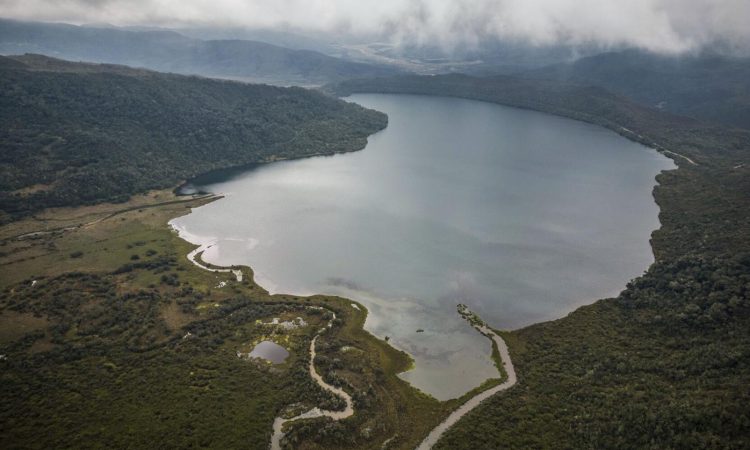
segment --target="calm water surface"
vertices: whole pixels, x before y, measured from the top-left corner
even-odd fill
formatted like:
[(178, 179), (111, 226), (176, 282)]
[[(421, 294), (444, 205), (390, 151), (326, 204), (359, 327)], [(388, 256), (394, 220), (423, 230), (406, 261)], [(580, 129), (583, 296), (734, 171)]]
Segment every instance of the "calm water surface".
[(197, 182), (200, 188), (227, 196), (171, 222), (185, 238), (195, 243), (216, 242), (202, 257), (215, 265), (245, 264), (255, 268), (257, 282), (274, 292), (342, 295), (363, 302), (370, 310), (366, 328), (414, 356), (416, 368), (401, 377), (439, 399), (455, 398), (497, 373), (489, 358), (491, 345), (457, 316), (456, 303), (466, 303), (495, 328), (514, 328), (559, 317), (595, 299), (616, 295), (630, 279), (641, 274), (653, 260), (649, 242), (650, 233), (659, 226), (652, 191), (657, 173), (675, 167), (666, 157), (601, 128), (562, 118), (470, 100), (417, 96), (362, 94), (348, 99), (389, 114), (389, 128), (371, 137), (365, 151), (270, 164), (239, 173), (226, 173)]
[(253, 349), (249, 354), (250, 357), (265, 359), (275, 364), (279, 364), (285, 361), (289, 354), (289, 352), (282, 346), (271, 341), (262, 341), (253, 348)]

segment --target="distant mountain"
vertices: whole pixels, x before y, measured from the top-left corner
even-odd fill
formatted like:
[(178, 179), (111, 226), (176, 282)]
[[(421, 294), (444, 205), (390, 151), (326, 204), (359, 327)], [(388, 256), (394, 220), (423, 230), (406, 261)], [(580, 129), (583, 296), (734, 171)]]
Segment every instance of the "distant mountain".
[(65, 24), (26, 22), (0, 19), (0, 54), (9, 55), (28, 53), (36, 53), (69, 60), (118, 64), (147, 68), (160, 71), (239, 79), (277, 84), (298, 84), (315, 85), (344, 79), (395, 74), (395, 69), (369, 64), (347, 61), (310, 50), (294, 50), (257, 41), (239, 40), (203, 40), (188, 37), (172, 31), (133, 31), (108, 27), (77, 26)]
[[(305, 32), (304, 34), (293, 30), (234, 27), (180, 27), (171, 30), (188, 37), (204, 40), (246, 40), (263, 42), (290, 49), (301, 50), (311, 50), (332, 56), (336, 48), (332, 43), (336, 41), (337, 36), (324, 33)], [(125, 28), (136, 32), (136, 28)]]
[(599, 86), (631, 98), (643, 104), (675, 113), (736, 127), (750, 129), (750, 59), (711, 54), (676, 56), (665, 56), (633, 50), (601, 54), (580, 59), (571, 63), (559, 64), (523, 73), (523, 76)]
[(286, 88), (161, 73), (119, 66), (73, 63), (36, 55), (12, 58), (0, 57), (0, 160), (0, 222), (28, 214), (46, 207), (69, 206), (107, 201), (125, 200), (130, 195), (152, 189), (173, 187), (181, 181), (210, 170), (273, 160), (358, 150), (365, 147), (367, 136), (385, 127), (388, 119), (384, 114), (298, 87)]

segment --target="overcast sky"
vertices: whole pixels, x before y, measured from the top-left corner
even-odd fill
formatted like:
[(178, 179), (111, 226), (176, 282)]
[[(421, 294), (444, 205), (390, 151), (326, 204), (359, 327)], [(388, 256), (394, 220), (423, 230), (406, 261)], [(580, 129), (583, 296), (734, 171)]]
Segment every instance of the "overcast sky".
[(151, 25), (164, 26), (209, 25), (213, 26), (284, 27), (321, 31), (337, 31), (385, 36), (396, 42), (436, 43), (448, 46), (458, 43), (469, 45), (489, 36), (522, 40), (537, 44), (580, 44), (629, 45), (665, 52), (677, 52), (699, 48), (706, 43), (718, 40), (746, 49), (750, 48), (750, 0), (301, 0), (0, 0), (0, 16), (18, 19), (78, 23), (105, 22), (117, 25)]

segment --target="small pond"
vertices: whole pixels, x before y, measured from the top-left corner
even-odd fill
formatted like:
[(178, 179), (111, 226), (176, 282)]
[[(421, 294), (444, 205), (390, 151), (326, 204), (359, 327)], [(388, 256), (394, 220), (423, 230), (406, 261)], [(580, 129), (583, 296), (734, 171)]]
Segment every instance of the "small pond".
[(271, 341), (262, 341), (254, 347), (248, 356), (252, 358), (261, 358), (269, 361), (275, 364), (283, 363), (289, 355), (289, 352), (282, 346)]

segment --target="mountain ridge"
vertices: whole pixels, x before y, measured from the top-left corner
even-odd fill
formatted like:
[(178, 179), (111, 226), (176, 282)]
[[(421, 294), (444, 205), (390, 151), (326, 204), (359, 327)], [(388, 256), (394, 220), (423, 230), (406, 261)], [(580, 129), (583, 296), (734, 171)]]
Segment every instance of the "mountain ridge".
[(631, 49), (623, 51), (603, 53), (578, 59), (569, 63), (557, 64), (517, 74), (522, 77), (585, 85), (599, 86), (648, 106), (732, 127), (750, 129), (750, 58), (738, 57), (706, 52), (697, 54), (677, 55), (661, 55)]
[(398, 73), (393, 68), (343, 60), (316, 51), (290, 49), (258, 41), (232, 39), (228, 40), (204, 40), (188, 37), (171, 30), (132, 31), (115, 28), (102, 28), (0, 19), (0, 54), (9, 55), (28, 53), (36, 53), (62, 59), (98, 63), (119, 64), (146, 68), (158, 71), (200, 75), (214, 77), (226, 77), (277, 84), (319, 84), (351, 78), (388, 75)]

